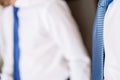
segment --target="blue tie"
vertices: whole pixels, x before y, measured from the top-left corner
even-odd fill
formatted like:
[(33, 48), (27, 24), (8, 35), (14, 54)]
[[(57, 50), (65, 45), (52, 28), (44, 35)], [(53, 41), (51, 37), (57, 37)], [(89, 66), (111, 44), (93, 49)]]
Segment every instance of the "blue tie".
[(14, 12), (14, 80), (20, 80), (19, 67), (19, 60), (20, 56), (19, 45), (19, 39), (18, 34), (19, 20), (17, 14), (19, 9), (15, 7), (13, 8)]
[(106, 12), (109, 5), (112, 1), (113, 0), (99, 0), (98, 6), (97, 13), (94, 25), (93, 34), (93, 45), (92, 49), (93, 47), (92, 62), (92, 80), (104, 80), (104, 61), (105, 57), (104, 48), (104, 44), (103, 40), (104, 42), (103, 35), (103, 28), (104, 30), (103, 26), (104, 22), (104, 17)]

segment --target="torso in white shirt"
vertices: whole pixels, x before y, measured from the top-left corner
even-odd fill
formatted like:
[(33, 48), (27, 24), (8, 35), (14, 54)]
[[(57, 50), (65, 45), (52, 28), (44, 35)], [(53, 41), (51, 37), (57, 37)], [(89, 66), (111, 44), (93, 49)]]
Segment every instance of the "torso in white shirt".
[[(30, 0), (18, 0), (15, 6), (20, 8), (18, 13), (19, 21), (19, 39), (20, 59), (20, 74), (21, 80), (66, 80), (69, 76), (71, 80), (90, 80), (90, 60), (87, 54), (86, 55), (87, 52), (82, 40), (81, 36), (79, 32), (76, 24), (71, 15), (68, 7), (64, 0), (49, 0), (51, 1), (45, 0), (43, 1), (43, 5), (41, 0), (35, 0), (31, 0), (31, 2), (26, 2)], [(5, 55), (3, 59), (4, 63), (2, 71), (2, 76), (3, 80), (12, 80), (11, 76), (13, 73), (13, 18), (13, 14), (12, 7), (9, 7), (4, 10), (3, 15), (3, 34), (4, 38), (3, 43), (3, 48), (2, 52), (4, 56)], [(40, 3), (36, 3), (38, 2), (40, 1)]]
[(120, 9), (119, 11), (120, 5), (120, 0), (113, 0), (113, 1), (109, 6), (105, 16), (104, 27), (104, 35), (105, 51), (105, 73), (104, 71), (105, 75), (105, 80), (116, 80), (120, 79), (120, 62), (119, 64), (120, 60)]
[[(44, 23), (44, 10), (48, 9), (45, 7), (48, 6), (48, 5), (42, 6), (35, 5), (30, 7), (20, 9), (18, 13), (19, 19), (19, 40), (20, 58), (20, 74), (21, 80), (66, 80), (69, 76), (69, 72), (67, 62), (64, 57), (64, 52), (57, 42), (55, 42), (50, 33), (48, 29), (46, 28), (48, 27), (47, 24)], [(12, 28), (10, 29), (12, 32), (13, 26), (8, 26)], [(49, 5), (55, 5), (54, 4), (56, 3), (54, 2)], [(8, 15), (7, 11), (6, 9), (6, 14)], [(8, 39), (9, 38), (8, 36), (10, 35), (7, 35)], [(49, 28), (51, 26), (50, 24)]]

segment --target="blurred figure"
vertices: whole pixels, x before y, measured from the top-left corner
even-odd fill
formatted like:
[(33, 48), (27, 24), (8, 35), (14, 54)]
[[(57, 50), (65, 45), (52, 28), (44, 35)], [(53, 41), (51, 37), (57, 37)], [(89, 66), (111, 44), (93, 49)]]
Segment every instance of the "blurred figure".
[(13, 8), (11, 5), (15, 6), (15, 7), (19, 8), (18, 14), (19, 22), (18, 34), (19, 36), (19, 47), (20, 53), (19, 51), (20, 57), (19, 63), (20, 80), (66, 80), (70, 77), (70, 80), (90, 80), (90, 60), (87, 54), (87, 52), (82, 40), (81, 36), (77, 28), (77, 26), (71, 15), (71, 13), (65, 1), (63, 0), (19, 0), (15, 1), (11, 0), (5, 0), (1, 3), (4, 7), (4, 9), (0, 18), (0, 24), (3, 26), (0, 26), (0, 46), (3, 60), (4, 64), (2, 68), (1, 79), (2, 80), (15, 80), (14, 77), (14, 66), (13, 68), (14, 63), (14, 59), (13, 55), (14, 51), (14, 30), (14, 23)]

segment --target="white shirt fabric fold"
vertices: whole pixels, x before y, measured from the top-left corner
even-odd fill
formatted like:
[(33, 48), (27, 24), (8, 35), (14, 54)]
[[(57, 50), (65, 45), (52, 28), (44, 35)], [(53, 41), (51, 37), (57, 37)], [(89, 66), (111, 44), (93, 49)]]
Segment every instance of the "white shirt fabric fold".
[(104, 27), (104, 37), (105, 53), (105, 69), (104, 67), (105, 73), (104, 71), (105, 76), (105, 80), (116, 80), (120, 79), (120, 63), (119, 65), (120, 59), (120, 9), (119, 11), (120, 7), (120, 0), (113, 0), (113, 1), (108, 8), (107, 12), (105, 16)]
[[(81, 36), (77, 28), (77, 26), (71, 15), (71, 13), (66, 3), (62, 0), (18, 0), (15, 6), (20, 8), (18, 15), (19, 17), (19, 37), (20, 57), (20, 72), (21, 80), (65, 80), (69, 77), (73, 80), (90, 80), (90, 60), (87, 54), (87, 52), (82, 40)], [(2, 16), (2, 20), (1, 22), (2, 26), (0, 26), (2, 32), (0, 32), (1, 37), (0, 35), (2, 46), (2, 51), (1, 51), (3, 58), (4, 64), (2, 70), (2, 80), (14, 80), (12, 79), (13, 71), (13, 18), (12, 11), (13, 13), (12, 7), (8, 7), (3, 11)]]

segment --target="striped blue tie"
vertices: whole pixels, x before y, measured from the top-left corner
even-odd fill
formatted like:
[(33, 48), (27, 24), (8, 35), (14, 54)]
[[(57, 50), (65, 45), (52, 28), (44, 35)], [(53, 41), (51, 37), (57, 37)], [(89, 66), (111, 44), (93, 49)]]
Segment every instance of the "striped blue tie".
[(92, 49), (93, 47), (92, 62), (92, 80), (104, 80), (104, 60), (105, 56), (104, 49), (104, 44), (103, 39), (104, 41), (103, 36), (103, 28), (104, 30), (103, 26), (104, 22), (104, 17), (106, 12), (109, 5), (112, 1), (113, 0), (99, 0), (98, 8), (97, 11), (97, 15), (95, 21), (93, 33), (93, 45)]
[(19, 50), (19, 41), (18, 34), (19, 20), (17, 14), (19, 9), (15, 7), (14, 7), (13, 11), (14, 9), (14, 80), (20, 80), (19, 67), (19, 55), (20, 57)]

